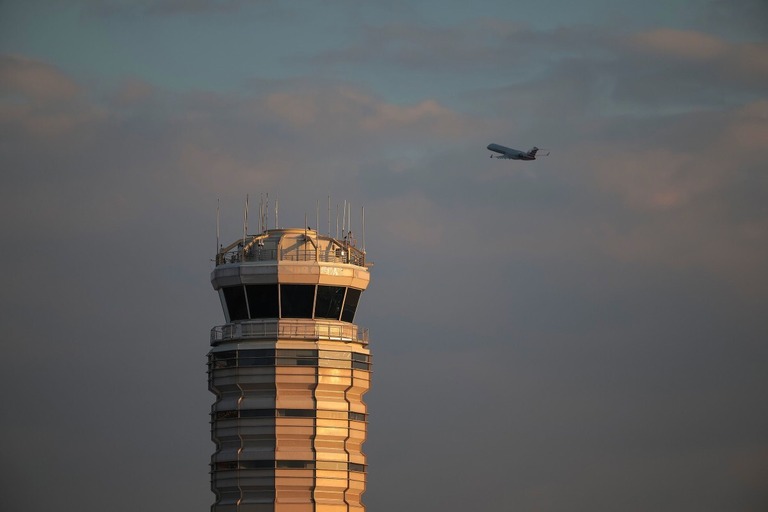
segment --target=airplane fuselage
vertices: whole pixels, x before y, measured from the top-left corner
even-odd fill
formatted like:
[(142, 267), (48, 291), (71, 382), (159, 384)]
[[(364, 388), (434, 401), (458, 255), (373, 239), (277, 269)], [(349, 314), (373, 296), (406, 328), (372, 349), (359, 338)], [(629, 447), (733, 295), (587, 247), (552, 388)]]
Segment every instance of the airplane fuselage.
[(538, 148), (534, 147), (530, 151), (526, 152), (493, 143), (492, 143), (487, 146), (488, 150), (501, 154), (497, 155), (491, 155), (491, 157), (502, 159), (527, 160), (535, 160)]

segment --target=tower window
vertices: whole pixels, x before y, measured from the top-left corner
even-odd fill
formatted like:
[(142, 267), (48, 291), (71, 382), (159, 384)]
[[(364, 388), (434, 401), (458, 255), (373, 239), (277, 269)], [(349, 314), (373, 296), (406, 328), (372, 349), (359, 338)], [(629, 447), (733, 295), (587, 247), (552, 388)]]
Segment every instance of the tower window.
[(269, 318), (278, 318), (278, 289), (276, 284), (269, 284), (267, 285), (246, 285), (246, 291), (250, 313), (250, 318), (254, 319)]
[(280, 287), (281, 299), (281, 316), (284, 318), (312, 318), (314, 298), (315, 286), (311, 285), (301, 285), (285, 284)]
[(341, 321), (353, 323), (355, 313), (361, 294), (361, 290), (350, 288), (347, 291), (346, 298), (344, 304), (342, 313), (341, 317)]
[(366, 354), (358, 353), (352, 353), (352, 367), (356, 369), (366, 370), (370, 370), (370, 356)]
[(349, 470), (352, 471), (361, 472), (365, 472), (365, 467), (363, 464), (349, 463)]
[(244, 320), (248, 320), (248, 311), (243, 286), (233, 286), (229, 287), (224, 287), (223, 290), (224, 296), (228, 311), (230, 321)]
[(324, 318), (338, 320), (341, 312), (341, 308), (344, 299), (345, 287), (340, 287), (318, 285), (315, 312), (315, 318)]
[(315, 461), (289, 460), (276, 460), (276, 467), (279, 469), (315, 469)]

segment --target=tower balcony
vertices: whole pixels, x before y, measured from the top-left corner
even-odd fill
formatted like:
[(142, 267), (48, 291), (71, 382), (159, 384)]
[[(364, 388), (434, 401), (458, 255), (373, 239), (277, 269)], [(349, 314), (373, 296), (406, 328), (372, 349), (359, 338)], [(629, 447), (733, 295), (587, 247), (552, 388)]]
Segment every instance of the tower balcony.
[(242, 340), (267, 340), (288, 339), (339, 341), (349, 343), (355, 343), (367, 347), (369, 340), (368, 330), (346, 322), (316, 320), (310, 319), (258, 319), (256, 320), (240, 321), (214, 327), (210, 334), (210, 342), (212, 346), (227, 342)]

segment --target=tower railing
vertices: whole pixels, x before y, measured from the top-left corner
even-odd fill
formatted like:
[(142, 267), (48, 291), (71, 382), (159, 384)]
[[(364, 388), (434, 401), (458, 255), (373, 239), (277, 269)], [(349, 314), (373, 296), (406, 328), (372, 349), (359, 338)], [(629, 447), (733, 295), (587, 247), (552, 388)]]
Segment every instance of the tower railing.
[(338, 263), (351, 264), (365, 267), (365, 256), (363, 252), (351, 246), (344, 250), (326, 251), (313, 248), (296, 250), (292, 249), (265, 249), (261, 248), (245, 251), (241, 249), (217, 254), (216, 265), (231, 263), (269, 261), (316, 261), (330, 263)]
[(236, 322), (214, 327), (211, 331), (210, 338), (211, 345), (216, 345), (223, 342), (241, 339), (273, 339), (277, 338), (290, 339), (327, 340), (360, 343), (367, 346), (369, 340), (368, 331), (355, 325), (336, 322), (325, 322), (317, 320), (285, 319), (267, 319), (263, 320)]
[(225, 247), (219, 246), (215, 260), (216, 265), (246, 262), (271, 261), (309, 261), (351, 264), (366, 267), (366, 254), (363, 243), (363, 249), (358, 248), (356, 239), (351, 232), (343, 233), (343, 239), (338, 239), (327, 236), (323, 236), (316, 232), (307, 228), (303, 230), (297, 229), (283, 229), (267, 230), (257, 235), (244, 235), (242, 239), (237, 240)]

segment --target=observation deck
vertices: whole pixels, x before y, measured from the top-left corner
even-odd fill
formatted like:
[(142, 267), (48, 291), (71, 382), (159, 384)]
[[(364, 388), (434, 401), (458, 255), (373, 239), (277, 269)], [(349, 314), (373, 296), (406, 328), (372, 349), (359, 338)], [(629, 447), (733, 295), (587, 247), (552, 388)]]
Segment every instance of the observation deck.
[(210, 343), (213, 347), (226, 342), (271, 339), (294, 339), (318, 341), (322, 340), (331, 341), (340, 341), (350, 343), (358, 343), (364, 346), (368, 345), (368, 330), (349, 323), (334, 321), (327, 321), (296, 319), (264, 319), (238, 322), (215, 327), (211, 329)]

